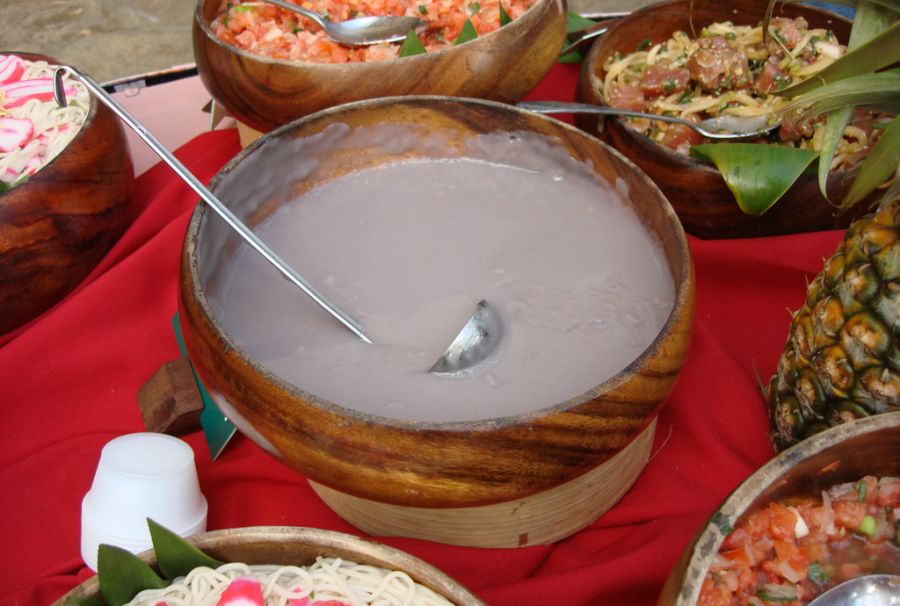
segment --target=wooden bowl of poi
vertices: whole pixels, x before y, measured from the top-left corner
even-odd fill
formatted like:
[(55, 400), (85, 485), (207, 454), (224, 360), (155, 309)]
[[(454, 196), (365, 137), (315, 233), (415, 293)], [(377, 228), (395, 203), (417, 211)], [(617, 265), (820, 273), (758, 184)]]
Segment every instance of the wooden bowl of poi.
[[(262, 526), (210, 531), (185, 539), (207, 554), (220, 561), (256, 564), (305, 566), (314, 563), (317, 557), (335, 557), (361, 564), (374, 566), (406, 573), (415, 581), (429, 588), (459, 606), (484, 606), (481, 601), (456, 581), (426, 562), (398, 549), (339, 532), (301, 527), (269, 527)], [(82, 583), (55, 602), (53, 606), (64, 606), (69, 598), (99, 597), (99, 578), (94, 576)], [(152, 549), (138, 555), (152, 566), (157, 562)]]
[(693, 539), (668, 577), (658, 601), (659, 606), (692, 606), (696, 604), (703, 581), (729, 529), (734, 528), (744, 518), (774, 500), (794, 496), (816, 495), (835, 484), (857, 481), (865, 475), (884, 476), (900, 476), (900, 411), (855, 420), (819, 433), (780, 453), (743, 482), (725, 501)]
[[(868, 204), (865, 200), (844, 212), (839, 212), (820, 192), (816, 174), (804, 173), (775, 205), (760, 217), (744, 214), (715, 166), (675, 152), (627, 126), (623, 120), (582, 114), (575, 116), (575, 123), (589, 133), (600, 136), (643, 169), (660, 187), (675, 209), (687, 232), (705, 238), (757, 237), (846, 227), (855, 218), (867, 212)], [(691, 9), (692, 0), (671, 0), (643, 8), (620, 20), (592, 46), (583, 64), (576, 92), (577, 101), (606, 106), (601, 94), (605, 61), (617, 52), (623, 55), (633, 52), (644, 41), (663, 42), (679, 29), (691, 35), (691, 23), (698, 34), (704, 26), (714, 22), (731, 21), (738, 25), (755, 25), (762, 20), (767, 3), (748, 0), (734, 2), (696, 1)], [(846, 19), (824, 10), (800, 4), (779, 4), (773, 16), (802, 17), (812, 26), (832, 29), (843, 45), (848, 41), (851, 23)], [(831, 200), (839, 201), (848, 191), (852, 178), (848, 172), (836, 172), (828, 180), (828, 190)]]
[(215, 100), (240, 122), (262, 133), (313, 112), (346, 102), (397, 95), (447, 95), (482, 98), (506, 102), (516, 102), (539, 83), (554, 64), (565, 37), (567, 15), (564, 1), (539, 0), (524, 14), (496, 31), (462, 44), (423, 54), (376, 62), (336, 64), (312, 63), (274, 59), (248, 52), (219, 40), (209, 27), (221, 0), (199, 0), (193, 24), (194, 53), (200, 78)]
[[(632, 484), (647, 462), (658, 410), (673, 385), (689, 346), (694, 298), (694, 276), (686, 238), (671, 207), (650, 180), (615, 151), (577, 129), (546, 117), (494, 102), (438, 97), (402, 97), (359, 102), (323, 111), (269, 133), (239, 155), (214, 179), (211, 188), (226, 199), (228, 175), (240, 169), (238, 184), (278, 158), (317, 169), (301, 183), (292, 185), (292, 196), (336, 175), (388, 162), (453, 150), (461, 140), (484, 133), (525, 131), (551, 137), (567, 154), (591, 167), (600, 178), (631, 194), (629, 202), (646, 228), (660, 240), (675, 287), (675, 304), (658, 337), (626, 369), (586, 393), (531, 413), (472, 422), (411, 422), (364, 414), (315, 397), (271, 374), (246, 355), (215, 319), (204, 289), (216, 276), (205, 262), (202, 272), (198, 260), (220, 258), (226, 233), (201, 233), (205, 211), (199, 207), (190, 224), (183, 252), (179, 298), (180, 315), (188, 353), (199, 375), (228, 418), (265, 449), (308, 477), (321, 498), (344, 518), (371, 534), (413, 536), (449, 543), (506, 547), (552, 542), (588, 525), (616, 502)], [(374, 126), (400, 126), (421, 149), (363, 149), (358, 145), (316, 147), (310, 158), (285, 146), (320, 145), (323, 130), (338, 123), (359, 131)], [(259, 220), (260, 202), (240, 192), (231, 208), (252, 223)]]
[[(134, 179), (132, 162), (123, 129), (115, 115), (92, 96), (90, 110), (78, 134), (57, 156), (24, 182), (0, 195), (0, 277), (0, 335), (10, 332), (38, 316), (60, 300), (80, 283), (108, 251), (126, 229)], [(29, 61), (44, 61), (57, 66), (59, 61), (42, 55), (18, 52), (3, 53), (17, 55)]]

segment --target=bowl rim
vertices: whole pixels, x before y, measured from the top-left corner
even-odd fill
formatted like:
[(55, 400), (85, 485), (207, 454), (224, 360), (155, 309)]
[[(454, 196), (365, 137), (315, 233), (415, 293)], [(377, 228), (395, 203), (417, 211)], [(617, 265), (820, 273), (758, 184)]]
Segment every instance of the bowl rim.
[[(314, 70), (354, 70), (359, 71), (377, 69), (370, 66), (381, 66), (403, 60), (404, 65), (413, 65), (417, 62), (422, 63), (435, 61), (452, 52), (459, 52), (463, 50), (478, 50), (478, 47), (489, 45), (494, 35), (504, 31), (512, 36), (528, 35), (528, 28), (523, 23), (529, 24), (538, 7), (549, 7), (565, 0), (537, 0), (519, 17), (489, 33), (475, 38), (457, 46), (453, 45), (424, 53), (380, 61), (349, 62), (343, 63), (302, 61), (276, 58), (248, 51), (220, 40), (211, 29), (203, 14), (203, 10), (206, 4), (215, 0), (197, 0), (196, 8), (194, 12), (194, 24), (204, 35), (206, 39), (215, 44), (223, 50), (232, 52), (243, 59), (286, 68), (302, 68)], [(486, 39), (488, 43), (474, 44)]]
[[(705, 577), (711, 562), (703, 566), (703, 560), (716, 553), (736, 523), (748, 510), (754, 499), (779, 482), (797, 465), (824, 451), (837, 447), (843, 441), (883, 430), (900, 428), (900, 411), (882, 413), (858, 419), (835, 426), (813, 435), (774, 456), (754, 471), (738, 485), (707, 520), (687, 548), (690, 554), (684, 569), (684, 579), (675, 596), (672, 606), (695, 606)], [(764, 484), (759, 483), (762, 477), (771, 479)], [(686, 587), (690, 588), (690, 592), (685, 592)]]
[[(483, 428), (500, 428), (518, 426), (568, 411), (623, 383), (659, 351), (664, 341), (676, 331), (679, 322), (684, 314), (692, 315), (695, 284), (692, 258), (686, 234), (674, 209), (655, 183), (638, 167), (618, 150), (578, 128), (555, 119), (510, 105), (490, 100), (434, 95), (410, 95), (367, 99), (334, 106), (305, 116), (276, 128), (253, 142), (227, 162), (211, 181), (209, 187), (213, 191), (228, 172), (268, 141), (284, 135), (302, 124), (329, 118), (333, 115), (355, 110), (397, 104), (458, 104), (484, 107), (530, 116), (549, 123), (577, 137), (589, 139), (639, 175), (663, 203), (662, 210), (672, 231), (678, 257), (680, 281), (673, 275), (674, 296), (672, 308), (658, 333), (645, 349), (620, 371), (594, 387), (558, 403), (515, 415), (458, 421), (426, 421), (401, 419), (362, 412), (312, 394), (275, 374), (251, 356), (224, 330), (213, 314), (200, 281), (197, 267), (196, 244), (200, 223), (206, 212), (205, 205), (200, 204), (194, 209), (186, 231), (183, 259), (187, 259), (189, 288), (205, 321), (216, 329), (217, 337), (222, 339), (229, 351), (239, 355), (241, 360), (285, 392), (334, 414), (394, 429), (435, 431), (464, 433)], [(629, 439), (629, 443), (654, 419), (652, 413)]]
[[(616, 31), (633, 26), (635, 21), (655, 14), (660, 11), (670, 10), (686, 3), (686, 0), (664, 0), (643, 7), (616, 21), (602, 37), (592, 44), (584, 59), (581, 74), (598, 99), (602, 97), (597, 86), (599, 80), (597, 73), (603, 69), (600, 50)], [(676, 164), (680, 168), (703, 171), (711, 176), (718, 176), (720, 172), (713, 163), (688, 155), (681, 154), (652, 139), (645, 134), (630, 128), (621, 116), (607, 116), (632, 137), (641, 142), (643, 147), (651, 146), (654, 151), (662, 155), (665, 161)], [(842, 15), (831, 11), (824, 7), (810, 4), (791, 4), (793, 8), (799, 11), (813, 13), (842, 22), (849, 27), (851, 21)], [(728, 4), (715, 2), (714, 6), (721, 6), (728, 10)], [(601, 106), (609, 106), (603, 99), (603, 103), (594, 103)], [(677, 29), (672, 29), (669, 33), (670, 37)], [(613, 53), (617, 49), (610, 49)]]
[[(212, 530), (184, 538), (187, 542), (202, 550), (230, 538), (233, 545), (258, 544), (267, 540), (274, 544), (279, 544), (299, 542), (314, 547), (326, 549), (351, 551), (361, 554), (366, 559), (385, 563), (388, 559), (396, 563), (394, 570), (401, 570), (418, 582), (427, 586), (443, 597), (463, 606), (486, 606), (482, 601), (458, 581), (442, 570), (421, 558), (401, 549), (370, 539), (339, 531), (299, 526), (264, 526), (260, 525)], [(64, 606), (68, 598), (99, 589), (98, 577), (94, 575), (73, 588), (54, 602), (52, 606)], [(155, 551), (151, 548), (136, 555), (152, 566), (156, 564)], [(427, 574), (428, 582), (422, 583)]]

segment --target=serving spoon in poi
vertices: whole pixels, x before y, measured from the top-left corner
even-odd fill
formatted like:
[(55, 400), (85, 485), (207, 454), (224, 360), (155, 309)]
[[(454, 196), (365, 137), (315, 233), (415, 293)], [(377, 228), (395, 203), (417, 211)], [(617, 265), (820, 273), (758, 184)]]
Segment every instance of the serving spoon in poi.
[(425, 21), (416, 17), (404, 16), (371, 16), (357, 17), (346, 21), (338, 22), (332, 21), (315, 12), (282, 0), (263, 0), (269, 3), (305, 16), (319, 25), (327, 36), (334, 41), (349, 46), (361, 46), (377, 44), (383, 42), (397, 42), (405, 39), (409, 31), (425, 25)]
[[(186, 184), (235, 231), (286, 278), (298, 287), (324, 309), (367, 344), (373, 343), (359, 323), (335, 305), (285, 262), (239, 219), (136, 119), (91, 78), (70, 66), (60, 66), (55, 70), (53, 91), (56, 102), (64, 108), (67, 104), (62, 78), (67, 73), (82, 82), (88, 90), (104, 103), (165, 161)], [(429, 371), (436, 374), (452, 375), (468, 369), (484, 361), (497, 347), (502, 331), (502, 323), (496, 311), (482, 299), (461, 331)]]
[(809, 603), (808, 606), (900, 606), (900, 576), (889, 574), (870, 574), (854, 578), (839, 584), (820, 595)]
[(735, 140), (765, 136), (781, 126), (781, 118), (776, 115), (740, 116), (725, 114), (696, 123), (680, 118), (583, 103), (547, 101), (518, 102), (517, 107), (541, 114), (580, 113), (643, 118), (684, 125), (692, 129), (707, 138), (717, 140)]

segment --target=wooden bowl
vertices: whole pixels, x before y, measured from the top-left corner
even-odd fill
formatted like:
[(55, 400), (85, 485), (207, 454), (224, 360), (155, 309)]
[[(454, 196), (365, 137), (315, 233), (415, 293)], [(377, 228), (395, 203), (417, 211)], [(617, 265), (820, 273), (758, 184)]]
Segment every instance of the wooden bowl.
[[(482, 602), (456, 581), (426, 562), (400, 550), (339, 532), (299, 527), (249, 527), (212, 531), (191, 537), (186, 540), (219, 561), (253, 564), (290, 565), (303, 566), (313, 564), (317, 556), (336, 557), (358, 563), (404, 572), (417, 582), (429, 588), (459, 606), (484, 606)], [(99, 597), (98, 577), (94, 576), (81, 584), (55, 602), (53, 606), (63, 606), (70, 597)], [(153, 550), (148, 550), (138, 556), (153, 566), (156, 561)]]
[[(468, 138), (489, 132), (525, 132), (551, 136), (569, 155), (585, 164), (619, 191), (630, 192), (630, 203), (648, 230), (659, 238), (676, 288), (674, 307), (657, 339), (629, 367), (592, 390), (557, 405), (527, 414), (472, 422), (411, 422), (360, 413), (311, 395), (266, 371), (239, 347), (215, 319), (204, 290), (215, 276), (208, 261), (200, 268), (197, 260), (220, 258), (225, 236), (202, 230), (205, 211), (199, 207), (192, 218), (183, 250), (179, 304), (182, 327), (189, 355), (202, 380), (228, 418), (263, 447), (312, 480), (321, 497), (342, 516), (370, 533), (411, 535), (451, 543), (512, 546), (554, 541), (587, 525), (622, 496), (646, 464), (658, 410), (676, 378), (688, 349), (694, 299), (694, 277), (686, 238), (673, 211), (653, 183), (617, 152), (569, 125), (512, 106), (485, 101), (439, 97), (398, 97), (353, 103), (321, 112), (269, 133), (241, 153), (221, 171), (210, 186), (217, 193), (235, 170), (242, 176), (281, 173), (272, 163), (278, 158), (318, 168), (302, 182), (269, 188), (266, 199), (280, 201), (279, 189), (296, 192), (351, 170), (458, 148)], [(386, 125), (404, 129), (395, 138), (417, 142), (412, 150), (403, 146), (321, 145), (323, 129), (337, 124), (349, 129)], [(233, 212), (253, 222), (260, 220), (260, 208), (273, 206), (240, 194)], [(315, 160), (289, 150), (312, 144)]]
[[(96, 265), (122, 234), (127, 224), (134, 179), (132, 162), (122, 127), (112, 112), (92, 97), (90, 111), (80, 131), (62, 152), (25, 182), (0, 195), (0, 277), (0, 334), (6, 333), (24, 324), (49, 308), (71, 291)], [(41, 55), (17, 52), (23, 59), (57, 64), (57, 60)]]
[(194, 53), (201, 79), (216, 101), (238, 120), (263, 133), (307, 114), (345, 102), (388, 96), (429, 94), (484, 98), (505, 102), (516, 102), (540, 82), (553, 65), (565, 37), (566, 23), (565, 1), (538, 0), (529, 11), (496, 31), (461, 45), (413, 56), (378, 62), (339, 64), (321, 64), (273, 59), (250, 53), (220, 41), (208, 27), (221, 0), (199, 0), (193, 26)]
[[(869, 205), (865, 202), (856, 205), (848, 212), (839, 213), (821, 194), (815, 174), (804, 174), (772, 208), (760, 217), (747, 216), (739, 208), (724, 180), (714, 166), (677, 153), (630, 128), (619, 118), (605, 119), (595, 116), (577, 115), (574, 122), (589, 133), (598, 134), (641, 168), (659, 185), (675, 209), (685, 228), (689, 233), (705, 238), (753, 237), (846, 227), (855, 218), (863, 214)], [(691, 32), (690, 0), (673, 0), (646, 7), (619, 21), (592, 46), (583, 64), (575, 97), (581, 102), (606, 105), (600, 96), (606, 59), (618, 51), (623, 55), (633, 52), (644, 40), (665, 41), (677, 30)], [(740, 25), (755, 25), (762, 20), (767, 3), (750, 0), (731, 2), (697, 0), (693, 9), (693, 25), (696, 31), (713, 22), (730, 21)], [(813, 26), (832, 29), (843, 44), (849, 39), (850, 22), (829, 12), (801, 4), (779, 4), (774, 16), (803, 17)], [(828, 191), (833, 200), (840, 200), (849, 188), (851, 180), (845, 172), (830, 177)]]
[(865, 475), (900, 476), (900, 412), (894, 412), (856, 420), (815, 435), (776, 456), (747, 479), (729, 496), (692, 541), (667, 579), (658, 602), (659, 606), (695, 606), (703, 580), (729, 529), (733, 528), (747, 516), (764, 507), (774, 500), (793, 496), (816, 495), (833, 485), (857, 480)]

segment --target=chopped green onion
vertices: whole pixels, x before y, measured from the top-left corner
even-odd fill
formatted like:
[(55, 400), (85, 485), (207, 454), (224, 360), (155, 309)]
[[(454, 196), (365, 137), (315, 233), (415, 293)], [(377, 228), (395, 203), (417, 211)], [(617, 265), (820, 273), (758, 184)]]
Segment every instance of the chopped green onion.
[(418, 6), (418, 10), (420, 14), (425, 15), (428, 13), (427, 7), (425, 5), (421, 4), (419, 5)]
[(858, 532), (865, 535), (872, 536), (876, 529), (876, 521), (874, 517), (870, 515), (866, 515), (858, 528)]
[(245, 5), (241, 4), (234, 7), (233, 10), (236, 13), (246, 13), (251, 12), (256, 9), (254, 5)]
[(652, 41), (649, 39), (645, 39), (636, 47), (636, 51), (642, 51), (648, 48), (652, 45)]
[(776, 602), (783, 603), (792, 602), (798, 600), (798, 598), (795, 588), (792, 592), (783, 586), (777, 585), (772, 585), (760, 590), (755, 595), (760, 599), (767, 602)]
[(471, 3), (469, 8), (470, 12), (471, 15), (477, 14), (480, 10), (480, 4), (476, 2), (472, 2), (474, 3)]
[(685, 89), (679, 97), (676, 102), (679, 104), (684, 104), (688, 103), (691, 99), (693, 95), (693, 91), (690, 89)]
[(856, 485), (856, 489), (858, 494), (857, 498), (857, 502), (864, 503), (866, 499), (867, 487), (864, 481), (860, 480)]
[(729, 40), (736, 40), (737, 37), (735, 33), (733, 32), (727, 32), (724, 37)]
[(822, 569), (818, 561), (813, 561), (808, 567), (808, 575), (810, 579), (820, 587), (822, 587), (830, 582), (830, 578)]

